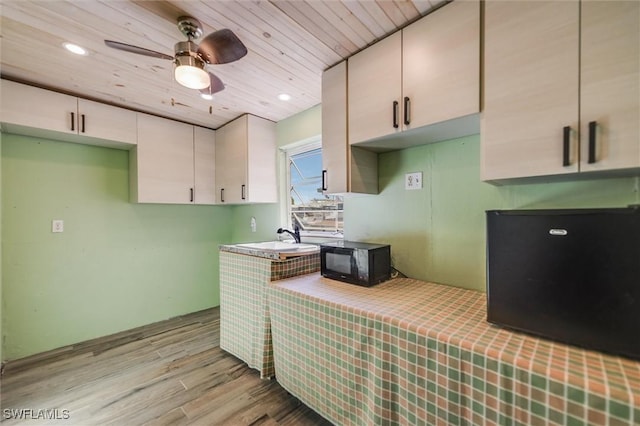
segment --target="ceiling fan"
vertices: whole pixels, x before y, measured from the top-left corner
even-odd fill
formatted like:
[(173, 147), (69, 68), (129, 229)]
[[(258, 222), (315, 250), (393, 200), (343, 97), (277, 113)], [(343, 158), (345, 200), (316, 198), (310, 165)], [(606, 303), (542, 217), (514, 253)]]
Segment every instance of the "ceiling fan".
[(224, 64), (238, 60), (247, 54), (247, 49), (237, 36), (229, 29), (222, 29), (214, 32), (203, 38), (199, 45), (192, 41), (202, 36), (202, 26), (198, 20), (190, 16), (182, 16), (177, 19), (178, 29), (187, 37), (187, 41), (181, 41), (175, 44), (175, 56), (128, 44), (110, 40), (104, 40), (105, 44), (110, 47), (132, 53), (173, 61), (175, 66), (174, 77), (178, 83), (188, 88), (200, 90), (201, 93), (210, 95), (224, 89), (224, 85), (218, 77), (204, 69), (206, 64)]

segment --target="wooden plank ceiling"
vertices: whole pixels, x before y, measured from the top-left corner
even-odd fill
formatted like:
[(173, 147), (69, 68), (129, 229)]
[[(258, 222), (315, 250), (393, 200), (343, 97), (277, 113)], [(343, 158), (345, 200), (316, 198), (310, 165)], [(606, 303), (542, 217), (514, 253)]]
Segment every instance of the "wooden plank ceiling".
[[(264, 1), (260, 0), (220, 1), (188, 0), (157, 1), (137, 0), (78, 1), (44, 0), (40, 1), (2, 0), (0, 29), (1, 33), (0, 70), (2, 77), (26, 82), (92, 99), (212, 128), (216, 128), (244, 113), (251, 113), (277, 122), (320, 103), (322, 71), (411, 22), (442, 4), (446, 0), (329, 0)], [(248, 48), (248, 55), (233, 63), (206, 67), (225, 82), (225, 90), (214, 95), (212, 102), (201, 99), (197, 91), (184, 88), (173, 80), (173, 65), (171, 61), (137, 55), (109, 48), (102, 41), (109, 39), (173, 55), (174, 43), (186, 40), (176, 26), (177, 16), (190, 15), (202, 22), (204, 35), (223, 28), (230, 28)], [(63, 49), (62, 44), (66, 41), (83, 46), (91, 52), (86, 56), (74, 56)], [(292, 100), (284, 102), (278, 99), (280, 93), (288, 93)]]

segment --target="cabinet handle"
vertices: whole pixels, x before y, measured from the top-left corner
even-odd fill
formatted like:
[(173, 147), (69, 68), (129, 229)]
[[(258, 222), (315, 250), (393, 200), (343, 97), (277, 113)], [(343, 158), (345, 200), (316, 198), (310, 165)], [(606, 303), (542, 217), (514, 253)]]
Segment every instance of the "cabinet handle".
[(194, 202), (194, 189), (192, 188), (190, 188), (190, 202)]
[(224, 197), (224, 188), (222, 188), (221, 191), (221, 202), (225, 203), (223, 202), (225, 202)]
[(596, 128), (597, 124), (595, 120), (588, 123), (589, 130), (588, 141), (588, 163), (591, 164), (596, 162)]
[(565, 167), (570, 165), (570, 137), (571, 127), (566, 125), (563, 129), (563, 166)]
[(322, 173), (322, 190), (324, 191), (328, 190), (327, 181), (327, 170), (323, 170)]
[(404, 124), (409, 126), (410, 122), (410, 98), (408, 97), (404, 97)]
[(75, 131), (75, 113), (73, 112), (70, 113), (71, 121), (71, 131)]
[(245, 195), (246, 185), (243, 184), (241, 187), (241, 199), (244, 200), (245, 200)]
[(85, 133), (85, 114), (81, 114), (81, 132), (84, 133)]
[(393, 126), (394, 128), (398, 128), (399, 127), (398, 120), (398, 101), (393, 101)]

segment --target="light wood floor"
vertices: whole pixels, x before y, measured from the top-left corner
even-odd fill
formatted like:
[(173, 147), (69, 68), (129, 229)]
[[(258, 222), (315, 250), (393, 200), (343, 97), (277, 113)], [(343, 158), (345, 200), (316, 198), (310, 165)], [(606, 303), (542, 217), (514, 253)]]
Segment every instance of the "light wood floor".
[(261, 380), (257, 372), (248, 368), (244, 363), (219, 348), (219, 310), (215, 308), (196, 313), (7, 363), (1, 385), (2, 423), (8, 425), (23, 423), (14, 419), (7, 419), (8, 409), (58, 410), (58, 417), (64, 417), (67, 409), (69, 419), (50, 420), (24, 424), (119, 425), (330, 425), (324, 419), (290, 395), (274, 380)]

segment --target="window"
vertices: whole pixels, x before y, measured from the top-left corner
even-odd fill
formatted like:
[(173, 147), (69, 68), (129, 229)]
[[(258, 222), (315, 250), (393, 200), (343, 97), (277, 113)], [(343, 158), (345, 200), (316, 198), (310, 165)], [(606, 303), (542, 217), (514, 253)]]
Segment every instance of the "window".
[(328, 234), (342, 235), (343, 229), (343, 201), (342, 196), (334, 195), (326, 195), (322, 193), (322, 150), (320, 140), (286, 151), (287, 162), (288, 166), (287, 173), (289, 193), (288, 200), (288, 216), (292, 228), (298, 226), (302, 234), (324, 236)]

